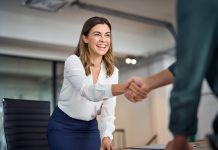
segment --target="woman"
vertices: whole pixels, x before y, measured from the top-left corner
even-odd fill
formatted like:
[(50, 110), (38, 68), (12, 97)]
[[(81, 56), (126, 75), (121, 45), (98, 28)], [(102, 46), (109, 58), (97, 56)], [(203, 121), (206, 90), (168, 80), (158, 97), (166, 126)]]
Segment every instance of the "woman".
[[(48, 142), (51, 150), (87, 150), (112, 149), (111, 142), (113, 138), (112, 134), (115, 128), (114, 124), (115, 116), (116, 95), (123, 94), (127, 89), (131, 81), (121, 84), (117, 84), (118, 80), (118, 70), (114, 65), (114, 57), (112, 53), (111, 25), (107, 19), (99, 17), (92, 17), (85, 22), (81, 33), (79, 42), (74, 55), (67, 58), (65, 62), (64, 73), (64, 80), (59, 99), (58, 104), (49, 120), (48, 129)], [(97, 122), (96, 117), (98, 114), (102, 114), (99, 120), (99, 128)]]

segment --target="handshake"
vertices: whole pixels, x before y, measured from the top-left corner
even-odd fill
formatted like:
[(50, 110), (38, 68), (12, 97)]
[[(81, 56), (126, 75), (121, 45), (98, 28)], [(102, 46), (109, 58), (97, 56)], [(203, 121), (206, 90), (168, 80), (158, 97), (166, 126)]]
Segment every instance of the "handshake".
[(145, 99), (151, 90), (149, 86), (149, 85), (144, 78), (136, 77), (132, 77), (126, 81), (126, 86), (125, 90), (124, 95), (129, 101), (134, 102), (143, 101), (141, 100)]
[(112, 85), (112, 92), (114, 96), (115, 96), (119, 95), (124, 94), (124, 95), (128, 100), (132, 102), (136, 102), (141, 101), (146, 98), (151, 89), (149, 84), (145, 78), (137, 77), (131, 77), (131, 78), (127, 80), (127, 81), (123, 83), (117, 84)]
[(146, 77), (132, 77), (125, 82), (124, 83), (116, 84), (112, 85), (112, 94), (115, 96), (123, 94), (128, 100), (132, 102), (136, 102), (141, 101), (146, 98), (150, 91), (157, 88), (170, 84), (174, 82), (174, 77), (172, 73), (167, 69), (153, 75)]

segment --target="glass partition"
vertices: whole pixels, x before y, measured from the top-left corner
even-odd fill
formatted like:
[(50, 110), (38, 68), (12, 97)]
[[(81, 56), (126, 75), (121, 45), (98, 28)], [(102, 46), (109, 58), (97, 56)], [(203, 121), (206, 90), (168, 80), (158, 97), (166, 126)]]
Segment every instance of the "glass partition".
[[(35, 59), (6, 56), (0, 56), (0, 101), (4, 98), (27, 99), (34, 100), (51, 101), (51, 112), (56, 104), (56, 100), (53, 95), (56, 94), (58, 98), (61, 85), (62, 85), (63, 71), (63, 62), (54, 63), (54, 61)], [(0, 118), (1, 116), (0, 125), (0, 149), (4, 149), (3, 137), (2, 108), (2, 101), (0, 104)], [(56, 93), (53, 93), (53, 82), (56, 83)], [(56, 70), (56, 78), (53, 78), (55, 73), (52, 69)], [(56, 64), (54, 69), (52, 64)], [(55, 82), (52, 80), (56, 80)]]

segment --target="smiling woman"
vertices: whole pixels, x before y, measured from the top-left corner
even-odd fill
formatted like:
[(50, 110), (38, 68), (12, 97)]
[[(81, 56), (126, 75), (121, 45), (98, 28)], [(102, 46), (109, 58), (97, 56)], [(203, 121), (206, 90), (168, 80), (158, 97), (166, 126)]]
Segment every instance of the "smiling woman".
[(83, 39), (86, 44), (88, 44), (90, 53), (91, 56), (92, 54), (92, 58), (95, 59), (95, 57), (102, 56), (106, 54), (110, 46), (111, 38), (110, 33), (110, 29), (107, 24), (99, 24), (92, 28), (90, 32), (87, 36), (83, 35)]
[[(107, 19), (99, 17), (92, 17), (85, 22), (81, 33), (79, 42), (74, 55), (67, 58), (65, 62), (64, 73), (64, 79), (59, 98), (58, 105), (55, 109), (50, 119), (48, 127), (48, 141), (51, 150), (72, 150), (72, 148), (76, 150), (94, 150), (105, 149), (112, 150), (111, 142), (113, 138), (112, 134), (115, 129), (114, 121), (115, 119), (115, 114), (116, 98), (113, 94), (112, 89), (112, 84), (118, 85), (118, 70), (114, 65), (114, 57), (112, 52), (111, 25)], [(127, 82), (124, 84), (119, 84), (123, 87), (115, 89), (122, 89), (121, 94), (128, 86)], [(101, 115), (97, 124), (96, 118), (99, 113)]]

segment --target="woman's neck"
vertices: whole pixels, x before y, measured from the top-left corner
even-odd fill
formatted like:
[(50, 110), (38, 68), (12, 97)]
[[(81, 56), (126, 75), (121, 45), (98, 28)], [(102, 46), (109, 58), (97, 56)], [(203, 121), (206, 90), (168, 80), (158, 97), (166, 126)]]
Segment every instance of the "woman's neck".
[(93, 67), (100, 67), (101, 66), (102, 58), (103, 57), (93, 57), (92, 56), (91, 61), (93, 65)]

